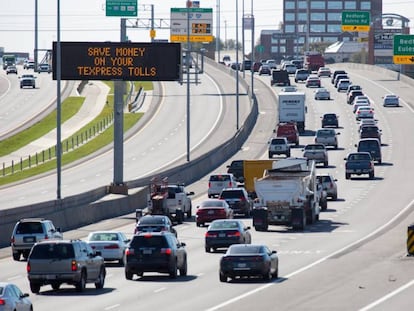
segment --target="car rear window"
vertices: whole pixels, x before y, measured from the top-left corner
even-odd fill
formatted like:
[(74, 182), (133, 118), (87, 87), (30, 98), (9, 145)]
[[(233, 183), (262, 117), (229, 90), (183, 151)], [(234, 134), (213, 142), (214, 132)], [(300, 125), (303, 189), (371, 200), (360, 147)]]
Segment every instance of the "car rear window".
[(216, 182), (215, 181), (221, 182), (226, 181), (230, 181), (230, 176), (228, 175), (211, 175), (210, 177), (210, 181)]
[(331, 136), (335, 135), (335, 132), (330, 130), (320, 130), (317, 132), (317, 136), (321, 136), (325, 137), (326, 136)]
[(161, 217), (141, 217), (138, 224), (140, 225), (153, 224), (164, 224), (165, 222), (165, 220)]
[(94, 233), (90, 239), (92, 241), (117, 241), (118, 239), (118, 237), (116, 233)]
[(148, 234), (143, 234), (145, 235), (135, 236), (131, 242), (131, 247), (134, 248), (147, 248), (154, 247), (161, 248), (168, 247), (168, 244), (165, 237), (164, 236)]
[(220, 197), (224, 199), (239, 198), (244, 197), (244, 195), (242, 191), (237, 190), (227, 191), (225, 190), (224, 192), (223, 190), (220, 196)]
[(74, 253), (73, 246), (70, 244), (64, 244), (61, 243), (57, 244), (39, 244), (34, 247), (30, 256), (31, 259), (52, 259), (56, 258), (65, 259), (73, 258), (74, 257)]
[(234, 221), (220, 221), (218, 222), (214, 222), (210, 225), (210, 229), (239, 229), (238, 222)]
[(221, 200), (219, 201), (210, 201), (202, 202), (200, 206), (203, 207), (223, 207), (223, 204)]
[(19, 223), (17, 228), (16, 231), (17, 234), (38, 234), (43, 233), (43, 231), (42, 224), (39, 222), (21, 222), (23, 223)]
[(229, 252), (229, 254), (233, 254), (231, 255), (238, 254), (259, 254), (263, 252), (263, 251), (261, 246), (251, 245), (245, 245), (241, 246), (237, 245), (237, 246), (230, 247)]

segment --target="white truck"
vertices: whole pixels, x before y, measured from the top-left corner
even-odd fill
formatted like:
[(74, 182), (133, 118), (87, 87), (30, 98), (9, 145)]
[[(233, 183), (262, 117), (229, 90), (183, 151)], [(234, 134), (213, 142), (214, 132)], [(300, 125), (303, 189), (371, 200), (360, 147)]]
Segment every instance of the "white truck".
[(308, 163), (307, 159), (301, 158), (288, 158), (273, 162), (272, 169), (266, 171), (263, 178), (256, 178), (254, 182), (257, 197), (253, 211), (253, 225), (257, 231), (267, 231), (269, 225), (285, 225), (290, 226), (294, 229), (303, 230), (307, 224), (311, 224), (318, 220), (320, 211), (321, 192), (317, 190), (317, 185), (315, 164), (312, 160)]
[(149, 186), (149, 192), (147, 196), (147, 207), (143, 209), (136, 209), (136, 221), (138, 221), (141, 216), (149, 214), (152, 215), (167, 215), (173, 222), (180, 223), (184, 220), (184, 217), (191, 218), (192, 216), (192, 202), (190, 196), (194, 195), (194, 192), (186, 192), (184, 184), (174, 183), (168, 183), (168, 178), (159, 179), (157, 178), (153, 178)]
[(286, 122), (296, 122), (299, 132), (303, 133), (305, 129), (305, 117), (307, 111), (305, 101), (306, 97), (304, 92), (282, 92), (278, 93), (278, 117), (279, 123)]

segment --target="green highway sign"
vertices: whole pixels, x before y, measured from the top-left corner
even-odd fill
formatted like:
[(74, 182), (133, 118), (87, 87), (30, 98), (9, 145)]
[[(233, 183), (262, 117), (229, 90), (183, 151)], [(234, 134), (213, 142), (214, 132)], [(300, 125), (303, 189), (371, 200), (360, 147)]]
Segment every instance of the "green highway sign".
[(393, 46), (393, 60), (395, 64), (414, 64), (414, 35), (394, 35)]
[(359, 32), (368, 32), (370, 29), (370, 12), (368, 11), (343, 11), (342, 14), (342, 31)]
[(137, 16), (137, 0), (106, 0), (106, 16), (115, 16), (120, 17), (125, 16), (129, 17), (130, 16)]

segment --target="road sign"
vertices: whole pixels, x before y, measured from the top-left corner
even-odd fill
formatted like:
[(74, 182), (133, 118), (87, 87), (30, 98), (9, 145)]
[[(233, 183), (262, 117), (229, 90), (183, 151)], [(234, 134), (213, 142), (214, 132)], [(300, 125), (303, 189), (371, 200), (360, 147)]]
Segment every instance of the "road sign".
[(368, 32), (370, 29), (370, 12), (368, 11), (343, 11), (342, 14), (342, 31), (359, 32)]
[[(211, 8), (196, 8), (193, 7), (189, 8), (171, 8), (171, 17), (170, 42), (186, 42), (188, 38), (190, 42), (209, 42), (213, 41), (212, 29), (213, 21), (213, 12)], [(187, 32), (189, 25), (189, 32), (190, 30), (189, 39)]]
[[(181, 52), (181, 44), (177, 43), (139, 43), (117, 42), (61, 42), (61, 59), (66, 60), (61, 63), (61, 80), (113, 80), (136, 81), (178, 81), (180, 78), (180, 67), (182, 59)], [(56, 41), (53, 44), (53, 59), (57, 59)], [(53, 66), (53, 79), (56, 79), (56, 66)]]
[(394, 35), (393, 48), (393, 60), (395, 64), (414, 64), (414, 35)]
[(106, 16), (137, 16), (137, 0), (106, 0)]

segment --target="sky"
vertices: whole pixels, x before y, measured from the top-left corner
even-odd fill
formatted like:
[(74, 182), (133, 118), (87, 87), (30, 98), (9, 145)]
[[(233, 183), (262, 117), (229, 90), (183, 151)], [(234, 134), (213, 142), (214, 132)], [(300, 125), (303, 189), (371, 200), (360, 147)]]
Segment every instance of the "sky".
[[(120, 41), (120, 17), (107, 17), (105, 10), (105, 0), (38, 0), (38, 49), (52, 49), (52, 41), (57, 41), (57, 3), (60, 3), (60, 41), (88, 41), (92, 42), (109, 41)], [(220, 36), (221, 40), (236, 38), (236, 5), (238, 6), (239, 30), (241, 25), (241, 16), (252, 14), (252, 3), (255, 22), (255, 42), (259, 39), (261, 30), (278, 29), (283, 19), (283, 0), (199, 0), (201, 8), (213, 8), (213, 27), (217, 25), (216, 21), (218, 8), (220, 12)], [(0, 0), (1, 5), (0, 18), (0, 47), (4, 47), (5, 52), (28, 52), (33, 56), (34, 44), (34, 32), (35, 0)], [(155, 25), (169, 26), (170, 8), (183, 8), (187, 5), (185, 0), (138, 0), (138, 17), (142, 23), (148, 23), (151, 16), (151, 5), (154, 6)], [(414, 33), (414, 12), (412, 8), (413, 0), (383, 0), (383, 13), (395, 13), (400, 14), (410, 19), (411, 33)], [(147, 42), (151, 40), (149, 30), (142, 28), (133, 28), (136, 18), (127, 18), (127, 33), (128, 39), (134, 42)], [(156, 29), (156, 39), (169, 39), (169, 29)], [(245, 31), (246, 46), (250, 46), (251, 31)], [(217, 28), (213, 28), (213, 35), (217, 35)], [(241, 42), (242, 35), (240, 30), (238, 35)]]

